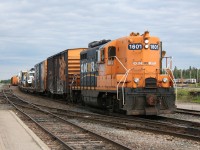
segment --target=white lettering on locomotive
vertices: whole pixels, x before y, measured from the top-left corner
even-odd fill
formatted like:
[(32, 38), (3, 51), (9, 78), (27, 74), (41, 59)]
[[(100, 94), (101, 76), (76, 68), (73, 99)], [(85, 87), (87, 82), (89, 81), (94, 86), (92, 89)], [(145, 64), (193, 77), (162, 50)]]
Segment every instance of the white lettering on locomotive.
[(84, 67), (83, 66), (85, 65), (81, 64), (81, 73), (83, 73), (84, 69), (83, 70)]
[(156, 65), (156, 62), (133, 62), (133, 65)]
[(87, 72), (87, 66), (88, 66), (86, 62), (84, 65), (83, 63), (83, 72)]
[(82, 73), (89, 72), (94, 72), (96, 70), (95, 67), (95, 63), (93, 62), (89, 63), (85, 63), (81, 64), (81, 71)]
[(95, 70), (95, 66), (94, 62), (91, 62), (91, 72), (94, 72)]

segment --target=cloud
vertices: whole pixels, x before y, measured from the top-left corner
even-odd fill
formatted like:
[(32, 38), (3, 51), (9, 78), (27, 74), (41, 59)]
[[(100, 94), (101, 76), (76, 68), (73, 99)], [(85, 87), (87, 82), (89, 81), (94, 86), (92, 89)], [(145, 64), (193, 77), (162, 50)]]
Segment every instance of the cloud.
[[(182, 66), (185, 56), (192, 57), (191, 64), (195, 65), (200, 67), (198, 62), (199, 56), (198, 48), (200, 47), (199, 43), (200, 39), (199, 35), (200, 31), (199, 27), (200, 25), (200, 14), (199, 10), (200, 4), (198, 0), (189, 1), (185, 0), (179, 1), (170, 0), (166, 1), (152, 0), (122, 0), (108, 0), (110, 1), (103, 0), (99, 1), (89, 0), (79, 1), (81, 0), (60, 0), (59, 2), (56, 0), (42, 0), (38, 1), (32, 0), (8, 0), (0, 2), (0, 18), (1, 22), (0, 27), (0, 53), (1, 51), (0, 67), (3, 68), (3, 58), (7, 58), (8, 61), (14, 61), (15, 65), (19, 64), (19, 70), (23, 67), (29, 66), (30, 68), (35, 64), (52, 55), (67, 48), (86, 47), (88, 43), (95, 40), (108, 39), (114, 39), (128, 35), (131, 31), (143, 33), (145, 30), (149, 30), (151, 35), (158, 36), (163, 41), (163, 45), (168, 54), (180, 61), (175, 61), (176, 65)], [(5, 73), (1, 73), (1, 77), (4, 78), (8, 77), (9, 75)], [(21, 60), (26, 61), (26, 64), (22, 65)], [(11, 62), (10, 67), (12, 68), (13, 64)]]

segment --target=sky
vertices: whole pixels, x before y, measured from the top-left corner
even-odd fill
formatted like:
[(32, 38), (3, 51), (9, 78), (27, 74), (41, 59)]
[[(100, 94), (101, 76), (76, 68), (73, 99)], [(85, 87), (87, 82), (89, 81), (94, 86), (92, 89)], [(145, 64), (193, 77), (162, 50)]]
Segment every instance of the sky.
[(109, 39), (113, 40), (128, 35), (132, 32), (138, 32), (141, 34), (148, 30), (150, 35), (159, 37), (163, 44), (163, 49), (167, 52), (167, 56), (173, 56), (173, 67), (177, 67), (180, 69), (186, 69), (190, 66), (200, 68), (200, 0), (111, 0), (27, 0), (0, 0), (0, 80), (8, 79), (17, 74), (22, 70), (27, 70), (31, 68), (36, 64), (44, 60), (48, 57), (61, 51), (70, 48), (83, 47), (87, 47), (89, 42), (104, 39)]

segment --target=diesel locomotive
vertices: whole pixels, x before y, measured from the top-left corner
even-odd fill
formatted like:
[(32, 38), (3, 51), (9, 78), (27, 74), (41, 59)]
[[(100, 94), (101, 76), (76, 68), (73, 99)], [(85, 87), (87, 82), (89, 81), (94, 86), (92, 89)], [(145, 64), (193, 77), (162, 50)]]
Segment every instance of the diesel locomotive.
[[(174, 78), (171, 69), (171, 57), (164, 57), (166, 51), (162, 51), (162, 44), (158, 37), (151, 36), (147, 30), (142, 36), (137, 33), (132, 33), (128, 36), (111, 41), (110, 40), (94, 41), (88, 45), (89, 48), (81, 52), (81, 58), (80, 62), (81, 68), (80, 76), (81, 82), (81, 92), (82, 100), (85, 104), (109, 109), (116, 111), (125, 110), (127, 115), (155, 115), (168, 113), (172, 113), (176, 107), (175, 102)], [(165, 66), (162, 62), (168, 63)]]
[(176, 108), (175, 101), (175, 83), (173, 74), (171, 70), (172, 66), (172, 62), (171, 57), (165, 57), (165, 51), (162, 50), (162, 43), (158, 37), (150, 36), (149, 32), (145, 31), (142, 35), (133, 32), (128, 36), (113, 40), (107, 40), (95, 41), (88, 44), (88, 48), (82, 48), (68, 49), (50, 57), (35, 66), (35, 91), (45, 93), (49, 95), (61, 95), (65, 98), (74, 102), (80, 102), (86, 105), (97, 107), (104, 109), (108, 109), (115, 112), (126, 112), (127, 115), (156, 115), (169, 113), (173, 113)]

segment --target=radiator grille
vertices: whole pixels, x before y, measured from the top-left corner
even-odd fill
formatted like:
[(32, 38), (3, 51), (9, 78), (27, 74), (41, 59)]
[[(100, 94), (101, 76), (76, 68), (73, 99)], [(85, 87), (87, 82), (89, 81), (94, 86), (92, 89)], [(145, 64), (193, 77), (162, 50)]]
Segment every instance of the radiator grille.
[(145, 87), (148, 88), (156, 88), (157, 86), (157, 80), (154, 78), (146, 78), (145, 81)]

